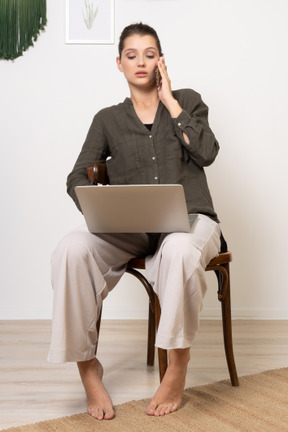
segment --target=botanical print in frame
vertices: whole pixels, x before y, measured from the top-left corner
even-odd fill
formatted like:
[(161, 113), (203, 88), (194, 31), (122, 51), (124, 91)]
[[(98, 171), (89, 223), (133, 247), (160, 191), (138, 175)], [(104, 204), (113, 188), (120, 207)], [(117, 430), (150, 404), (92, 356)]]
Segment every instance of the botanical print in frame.
[(66, 0), (66, 43), (75, 44), (114, 44), (114, 0)]

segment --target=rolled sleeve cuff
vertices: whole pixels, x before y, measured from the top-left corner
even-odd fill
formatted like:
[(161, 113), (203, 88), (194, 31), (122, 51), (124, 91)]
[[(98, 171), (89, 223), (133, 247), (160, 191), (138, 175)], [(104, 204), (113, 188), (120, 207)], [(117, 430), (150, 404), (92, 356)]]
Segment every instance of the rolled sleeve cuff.
[(183, 138), (183, 132), (184, 132), (189, 136), (187, 129), (189, 125), (190, 132), (191, 134), (191, 128), (196, 134), (199, 132), (198, 129), (197, 120), (194, 119), (183, 109), (179, 116), (177, 118), (173, 119), (173, 124), (174, 130), (177, 136), (185, 146), (189, 146), (190, 145), (186, 143)]

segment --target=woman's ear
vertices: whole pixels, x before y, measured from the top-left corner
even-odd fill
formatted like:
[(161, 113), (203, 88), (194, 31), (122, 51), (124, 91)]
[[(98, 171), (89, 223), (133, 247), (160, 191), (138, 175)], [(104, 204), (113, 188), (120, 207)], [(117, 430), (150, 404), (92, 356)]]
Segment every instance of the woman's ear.
[(119, 56), (116, 58), (116, 60), (117, 66), (120, 72), (124, 72), (123, 71), (121, 63), (121, 60)]

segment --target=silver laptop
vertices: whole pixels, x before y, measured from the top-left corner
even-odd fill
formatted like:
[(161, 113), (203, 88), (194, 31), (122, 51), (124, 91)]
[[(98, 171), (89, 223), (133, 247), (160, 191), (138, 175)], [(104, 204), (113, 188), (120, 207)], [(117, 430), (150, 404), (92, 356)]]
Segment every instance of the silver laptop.
[(75, 190), (89, 231), (93, 233), (138, 233), (142, 232), (151, 233), (182, 232), (189, 232), (192, 225), (196, 219), (197, 215), (188, 215), (183, 186), (181, 185), (158, 185), (124, 185), (94, 186), (77, 186)]

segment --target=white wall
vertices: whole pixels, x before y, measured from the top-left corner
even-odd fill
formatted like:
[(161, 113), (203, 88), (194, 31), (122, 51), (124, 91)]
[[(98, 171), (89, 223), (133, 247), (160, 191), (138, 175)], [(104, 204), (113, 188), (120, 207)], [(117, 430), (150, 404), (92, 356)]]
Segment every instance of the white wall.
[[(65, 27), (65, 1), (48, 0), (48, 25), (34, 46), (14, 62), (0, 61), (1, 157), (1, 259), (0, 286), (1, 292), (0, 319), (51, 318), (52, 290), (50, 284), (50, 256), (59, 239), (68, 231), (82, 222), (82, 217), (65, 191), (66, 176), (70, 171), (79, 152), (94, 114), (101, 108), (122, 101), (129, 93), (123, 77), (116, 68), (117, 42), (121, 29), (132, 22), (141, 20), (155, 27), (159, 33), (174, 88), (191, 87), (200, 92), (210, 108), (210, 123), (221, 145), (221, 151), (214, 165), (206, 170), (216, 209), (222, 221), (222, 227), (233, 254), (234, 260), (231, 268), (234, 318), (288, 318), (287, 226), (288, 144), (287, 120), (288, 108), (288, 68), (287, 51), (288, 29), (287, 24), (288, 2), (282, 0), (115, 0), (115, 45), (66, 45), (64, 41)], [(126, 275), (120, 285), (105, 302), (104, 317), (141, 318), (147, 316), (146, 293), (131, 276)], [(217, 318), (219, 311), (214, 277), (208, 275), (209, 289), (203, 316)]]

